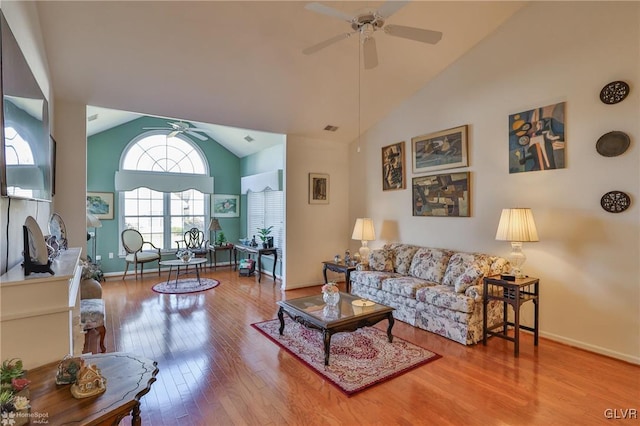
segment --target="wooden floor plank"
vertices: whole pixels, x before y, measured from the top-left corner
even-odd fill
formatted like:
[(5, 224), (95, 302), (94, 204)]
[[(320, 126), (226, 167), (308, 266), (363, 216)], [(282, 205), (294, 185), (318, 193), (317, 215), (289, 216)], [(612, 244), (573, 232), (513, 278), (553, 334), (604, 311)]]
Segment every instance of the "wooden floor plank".
[[(240, 277), (228, 267), (203, 274), (222, 283), (212, 290), (185, 295), (161, 295), (153, 292), (150, 287), (164, 278), (151, 273), (138, 280), (110, 279), (102, 285), (107, 311), (106, 350), (132, 352), (157, 360), (160, 372), (150, 391), (141, 401), (143, 425), (308, 425), (325, 424), (348, 425), (362, 424), (407, 425), (537, 425), (606, 424), (612, 422), (604, 416), (607, 409), (640, 409), (640, 367), (544, 339), (534, 348), (532, 336), (525, 332), (521, 338), (519, 358), (513, 358), (513, 343), (491, 337), (488, 345), (465, 346), (397, 321), (393, 334), (438, 353), (444, 357), (349, 398), (321, 377), (259, 333), (249, 324), (277, 317), (276, 301), (319, 293), (319, 287), (283, 291), (266, 275), (260, 284), (255, 277)], [(616, 424), (639, 424), (637, 419), (616, 419)], [(89, 335), (91, 347), (98, 348), (95, 336)], [(127, 418), (121, 424), (130, 424)]]

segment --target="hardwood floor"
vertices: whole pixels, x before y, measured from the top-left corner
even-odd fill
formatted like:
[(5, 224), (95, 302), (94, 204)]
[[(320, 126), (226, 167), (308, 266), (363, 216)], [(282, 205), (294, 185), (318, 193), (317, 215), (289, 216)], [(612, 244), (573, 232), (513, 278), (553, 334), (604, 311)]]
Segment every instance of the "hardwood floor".
[(640, 367), (542, 339), (538, 348), (533, 347), (532, 337), (526, 332), (521, 340), (520, 358), (514, 358), (512, 343), (496, 338), (490, 339), (488, 346), (478, 345), (467, 347), (398, 321), (394, 327), (395, 335), (441, 354), (442, 358), (349, 398), (249, 325), (276, 317), (276, 300), (313, 294), (320, 289), (316, 287), (283, 292), (265, 275), (259, 285), (256, 277), (242, 278), (229, 267), (205, 274), (222, 282), (216, 289), (185, 295), (164, 295), (153, 293), (151, 286), (161, 280), (153, 273), (138, 281), (109, 278), (103, 285), (107, 311), (107, 351), (131, 352), (156, 360), (160, 370), (151, 391), (141, 399), (143, 425), (281, 425), (285, 424), (478, 425), (585, 425), (607, 423), (606, 414), (617, 417), (616, 424), (638, 424), (638, 417), (622, 419), (640, 410)]

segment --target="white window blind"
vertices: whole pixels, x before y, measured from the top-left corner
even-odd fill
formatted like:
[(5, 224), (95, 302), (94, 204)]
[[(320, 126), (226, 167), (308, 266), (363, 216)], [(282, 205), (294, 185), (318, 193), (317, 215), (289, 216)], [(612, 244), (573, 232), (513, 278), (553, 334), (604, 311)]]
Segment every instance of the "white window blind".
[(258, 229), (266, 227), (273, 226), (270, 236), (274, 237), (274, 245), (280, 253), (283, 242), (284, 214), (284, 199), (282, 191), (273, 191), (253, 192), (249, 191), (247, 195), (247, 237), (251, 239), (255, 235), (257, 243), (261, 243), (258, 234)]

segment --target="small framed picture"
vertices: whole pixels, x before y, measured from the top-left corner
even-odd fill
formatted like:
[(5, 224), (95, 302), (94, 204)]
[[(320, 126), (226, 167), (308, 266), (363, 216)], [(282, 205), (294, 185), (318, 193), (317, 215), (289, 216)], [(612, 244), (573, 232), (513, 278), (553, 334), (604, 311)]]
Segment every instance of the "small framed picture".
[(320, 173), (309, 173), (309, 204), (329, 204), (329, 175)]
[(240, 213), (240, 195), (214, 194), (212, 197), (212, 216), (219, 217), (239, 217)]
[(114, 193), (110, 192), (87, 192), (87, 211), (95, 216), (99, 219), (104, 219), (109, 220), (114, 218)]
[(405, 170), (404, 162), (405, 142), (403, 141), (382, 148), (382, 185), (383, 191), (391, 190), (406, 189)]
[(467, 125), (463, 125), (458, 127), (412, 138), (412, 164), (414, 173), (423, 173), (446, 169), (468, 166), (467, 145)]

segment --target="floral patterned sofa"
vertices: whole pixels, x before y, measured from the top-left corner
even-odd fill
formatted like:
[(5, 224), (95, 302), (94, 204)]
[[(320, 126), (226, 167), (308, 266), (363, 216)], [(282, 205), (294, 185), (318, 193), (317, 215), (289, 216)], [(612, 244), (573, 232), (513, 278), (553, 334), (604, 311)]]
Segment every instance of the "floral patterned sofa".
[[(482, 280), (485, 276), (498, 274), (509, 271), (509, 262), (504, 258), (478, 253), (469, 253), (397, 243), (392, 243), (371, 252), (368, 261), (358, 265), (357, 270), (351, 273), (351, 293), (395, 308), (394, 318), (466, 345), (476, 343), (482, 339), (483, 306), (482, 301)], [(499, 301), (490, 301), (488, 308), (488, 323), (492, 325), (502, 321), (502, 307)]]

